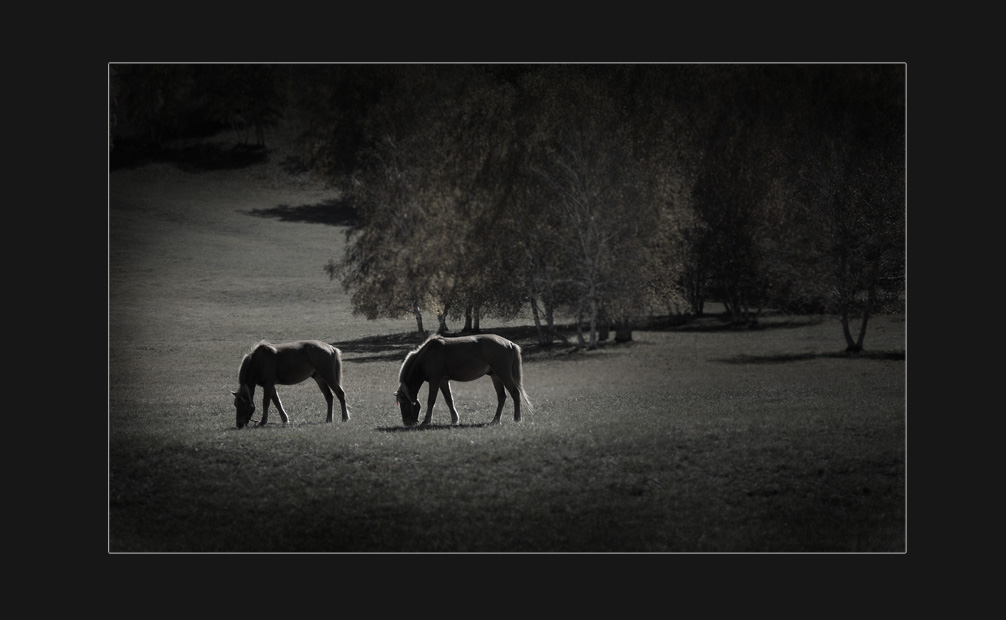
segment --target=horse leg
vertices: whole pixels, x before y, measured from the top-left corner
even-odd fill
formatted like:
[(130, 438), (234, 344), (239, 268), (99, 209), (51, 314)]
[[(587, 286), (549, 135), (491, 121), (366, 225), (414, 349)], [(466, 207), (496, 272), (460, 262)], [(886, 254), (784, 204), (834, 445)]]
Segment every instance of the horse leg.
[[(272, 401), (278, 410), (283, 423), (286, 424), (289, 422), (289, 418), (282, 404), (274, 384), (266, 387), (267, 395), (270, 396)], [(264, 403), (263, 410), (263, 416), (261, 424), (263, 426), (266, 422), (266, 411), (267, 403)]]
[[(339, 399), (341, 407), (342, 419), (344, 421), (350, 420), (350, 414), (349, 414), (345, 398), (345, 392), (341, 386), (337, 383), (333, 388), (335, 395)], [(331, 422), (331, 413), (329, 416)]]
[(491, 376), (498, 398), (498, 406), (491, 424), (499, 424), (500, 422), (501, 415), (506, 399), (506, 394), (503, 382), (496, 373)]
[(520, 391), (517, 387), (515, 382), (511, 379), (506, 387), (514, 401), (514, 422), (521, 422), (521, 398)]
[(267, 423), (268, 415), (268, 409), (270, 401), (270, 390), (271, 386), (263, 386), (263, 394), (262, 417), (258, 425), (259, 426), (263, 426)]
[(437, 396), (438, 389), (437, 389), (441, 382), (441, 379), (431, 379), (429, 382), (429, 388), (428, 405), (426, 414), (424, 420), (421, 425), (425, 426), (430, 424)]
[(440, 389), (443, 394), (451, 415), (452, 421), (452, 425), (456, 425), (459, 424), (459, 416), (456, 410), (450, 387), (449, 380), (444, 380), (440, 385)]
[(313, 377), (323, 394), (327, 404), (327, 413), (326, 422), (330, 423), (333, 422), (333, 401), (334, 403), (333, 393), (326, 381), (316, 374)]

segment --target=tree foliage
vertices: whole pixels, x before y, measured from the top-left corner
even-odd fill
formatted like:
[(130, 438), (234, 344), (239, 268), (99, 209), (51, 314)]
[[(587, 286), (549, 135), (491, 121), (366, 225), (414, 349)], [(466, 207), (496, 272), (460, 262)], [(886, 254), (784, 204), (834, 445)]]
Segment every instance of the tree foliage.
[[(345, 255), (329, 261), (328, 272), (352, 293), (354, 308), (369, 317), (415, 316), (421, 332), (424, 312), (437, 316), (439, 332), (464, 316), (466, 329), (476, 329), (479, 316), (511, 317), (529, 307), (543, 345), (554, 341), (556, 313), (569, 313), (582, 326), (581, 345), (593, 348), (613, 326), (619, 339), (630, 339), (633, 322), (652, 312), (702, 314), (706, 300), (722, 301), (732, 322), (750, 325), (764, 307), (837, 313), (850, 350), (861, 349), (869, 314), (900, 298), (904, 283), (904, 71), (900, 65), (601, 65), (402, 65), (365, 67), (336, 65), (298, 69), (312, 75), (310, 90), (296, 101), (305, 132), (303, 162), (333, 179), (346, 179), (360, 217)], [(850, 326), (857, 316), (862, 322), (858, 337)]]
[[(810, 105), (805, 106), (814, 141), (806, 139), (796, 142), (803, 161), (794, 168), (808, 228), (816, 232), (816, 243), (807, 243), (814, 258), (804, 271), (804, 282), (818, 283), (817, 294), (825, 308), (839, 315), (848, 352), (862, 351), (868, 322), (873, 313), (890, 308), (899, 309), (903, 306), (905, 242), (905, 124), (903, 90), (903, 67), (882, 65), (854, 71), (821, 72), (813, 76)], [(853, 326), (859, 320), (858, 332)]]
[(276, 67), (269, 65), (247, 64), (196, 65), (196, 87), (205, 101), (203, 113), (207, 120), (234, 130), (248, 130), (254, 133), (255, 146), (265, 147), (265, 129), (275, 126), (281, 116), (285, 101), (280, 82), (276, 75)]
[(618, 98), (612, 95), (612, 78), (592, 67), (576, 69), (556, 67), (529, 76), (526, 87), (535, 109), (531, 129), (526, 138), (526, 164), (542, 193), (533, 202), (554, 229), (560, 231), (565, 238), (550, 247), (551, 259), (543, 264), (552, 270), (534, 276), (563, 284), (566, 305), (571, 314), (587, 321), (589, 336), (580, 340), (590, 349), (597, 345), (599, 323), (625, 325), (648, 308), (647, 281), (653, 274), (647, 251), (659, 220), (659, 206), (651, 197), (656, 180), (645, 166), (644, 143), (636, 140), (631, 127), (632, 119), (626, 115)]
[(494, 292), (496, 283), (505, 276), (507, 265), (498, 234), (485, 234), (503, 229), (491, 215), (496, 213), (494, 167), (498, 165), (498, 125), (505, 119), (506, 97), (474, 67), (464, 71), (434, 66), (398, 68), (389, 92), (373, 107), (364, 124), (365, 141), (350, 185), (362, 224), (351, 232), (352, 241), (345, 257), (329, 263), (329, 274), (353, 292), (354, 308), (370, 318), (415, 315), (418, 331), (424, 331), (422, 309), (434, 308), (443, 332), (448, 317), (470, 308), (513, 314), (520, 303)]

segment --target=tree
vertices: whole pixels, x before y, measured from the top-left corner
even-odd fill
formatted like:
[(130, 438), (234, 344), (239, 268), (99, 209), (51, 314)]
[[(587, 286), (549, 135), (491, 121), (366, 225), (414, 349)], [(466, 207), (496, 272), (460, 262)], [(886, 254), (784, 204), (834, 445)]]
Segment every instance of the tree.
[(437, 253), (430, 243), (443, 241), (436, 224), (442, 203), (437, 200), (437, 188), (429, 182), (430, 165), (424, 154), (431, 146), (432, 91), (437, 83), (428, 69), (402, 72), (393, 83), (394, 89), (376, 105), (366, 121), (367, 143), (360, 156), (361, 166), (353, 178), (351, 187), (358, 214), (359, 224), (347, 232), (348, 245), (342, 260), (331, 259), (325, 267), (331, 279), (340, 279), (346, 291), (353, 291), (351, 298), (355, 312), (363, 313), (369, 319), (381, 317), (396, 318), (412, 313), (417, 322), (417, 332), (424, 333), (422, 309), (431, 303), (437, 267), (435, 260)]
[(400, 71), (399, 67), (380, 65), (297, 65), (290, 68), (289, 83), (295, 87), (290, 89), (291, 115), (300, 126), (298, 159), (300, 164), (336, 184), (341, 184), (365, 163), (364, 155), (372, 150), (368, 146), (368, 125), (382, 99), (397, 91), (396, 78)]
[(432, 308), (438, 314), (438, 332), (446, 332), (448, 318), (470, 309), (491, 312), (515, 312), (498, 290), (505, 278), (498, 260), (500, 228), (488, 215), (499, 209), (493, 169), (500, 157), (499, 127), (507, 115), (505, 94), (496, 90), (491, 77), (474, 68), (445, 66), (406, 66), (393, 69), (386, 93), (373, 108), (362, 128), (364, 147), (358, 155), (360, 165), (353, 177), (352, 193), (357, 202), (360, 221), (342, 260), (328, 262), (327, 271), (353, 293), (354, 308), (370, 316), (396, 317), (410, 311), (416, 318), (418, 331), (423, 332), (422, 310)]
[(708, 265), (708, 276), (713, 287), (712, 292), (723, 302), (734, 323), (752, 323), (769, 294), (770, 280), (767, 276), (764, 242), (770, 238), (767, 201), (772, 185), (771, 165), (761, 160), (761, 155), (772, 150), (766, 147), (765, 138), (750, 127), (725, 119), (721, 127), (733, 126), (727, 135), (716, 139), (707, 151), (703, 170), (693, 191), (695, 209), (701, 221), (703, 234), (697, 240), (699, 250)]
[(444, 192), (447, 202), (445, 238), (449, 239), (449, 247), (443, 256), (437, 293), (439, 332), (447, 331), (446, 319), (467, 318), (465, 329), (476, 331), (480, 317), (513, 318), (523, 304), (523, 296), (513, 272), (514, 258), (509, 248), (516, 223), (509, 205), (503, 198), (509, 182), (508, 157), (514, 141), (512, 121), (513, 88), (485, 68), (464, 66), (447, 69), (449, 75), (441, 79), (454, 86), (439, 109), (445, 120), (438, 129), (435, 159), (440, 162), (432, 173)]
[[(261, 64), (210, 64), (194, 66), (198, 91), (205, 102), (204, 114), (208, 120), (236, 131), (249, 129), (254, 132), (255, 146), (265, 147), (265, 129), (275, 126), (281, 116), (285, 102), (276, 73), (276, 66)], [(243, 142), (248, 142), (246, 137)]]
[[(643, 302), (644, 283), (648, 275), (644, 252), (655, 226), (657, 211), (647, 191), (650, 186), (629, 129), (629, 123), (601, 68), (556, 66), (547, 68), (528, 76), (524, 86), (531, 100), (531, 130), (527, 138), (526, 165), (540, 186), (548, 190), (544, 201), (533, 200), (529, 203), (543, 209), (531, 221), (541, 221), (564, 237), (552, 250), (561, 259), (544, 261), (535, 271), (557, 265), (561, 268), (560, 282), (573, 294), (567, 299), (572, 315), (588, 322), (589, 340), (578, 334), (582, 346), (596, 348), (599, 321), (610, 315), (626, 326), (630, 316)], [(554, 273), (543, 279), (555, 283)]]
[(763, 66), (702, 66), (682, 81), (680, 132), (684, 148), (681, 168), (688, 172), (689, 195), (686, 204), (691, 210), (678, 216), (677, 232), (682, 244), (682, 282), (693, 313), (702, 314), (704, 301), (710, 296), (722, 301), (732, 322), (742, 324), (755, 322), (762, 307), (774, 298), (779, 281), (780, 260), (786, 249), (777, 243), (786, 214), (778, 203), (785, 163), (782, 134), (788, 120), (786, 112), (792, 73), (789, 67)]
[(828, 308), (839, 315), (847, 352), (862, 352), (870, 316), (887, 305), (901, 306), (904, 283), (905, 154), (904, 71), (901, 65), (850, 66), (815, 74), (812, 104), (805, 109), (812, 111), (813, 141), (798, 142), (803, 160), (796, 169), (809, 225), (817, 231), (814, 276), (824, 284), (820, 292)]
[(116, 129), (148, 145), (160, 145), (163, 141), (174, 137), (185, 127), (192, 112), (192, 103), (195, 87), (192, 66), (173, 64), (119, 64), (110, 66), (110, 71), (114, 72)]

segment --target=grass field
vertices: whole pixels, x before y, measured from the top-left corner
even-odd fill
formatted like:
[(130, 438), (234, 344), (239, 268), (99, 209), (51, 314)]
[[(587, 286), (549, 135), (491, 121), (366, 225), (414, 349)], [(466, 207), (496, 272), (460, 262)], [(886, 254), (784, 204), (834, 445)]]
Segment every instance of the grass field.
[[(370, 321), (352, 315), (348, 297), (321, 267), (345, 245), (338, 193), (282, 171), (275, 157), (268, 163), (236, 170), (186, 171), (166, 162), (113, 170), (109, 182), (108, 550), (118, 552), (896, 552), (906, 551), (906, 330), (903, 316), (878, 317), (870, 326), (864, 356), (847, 357), (838, 324), (829, 318), (768, 315), (759, 329), (733, 332), (711, 317), (682, 328), (636, 332), (634, 342), (586, 352), (538, 349), (528, 320), (483, 323), (483, 329), (509, 337), (525, 347), (525, 386), (535, 407), (516, 425), (509, 400), (500, 426), (487, 426), (496, 406), (490, 379), (452, 386), (463, 424), (454, 428), (441, 398), (429, 429), (403, 429), (392, 395), (403, 355), (416, 345), (413, 319)], [(255, 342), (312, 338), (336, 343), (344, 353), (344, 386), (353, 419), (324, 424), (325, 401), (312, 381), (279, 389), (292, 423), (284, 427), (273, 409), (268, 427), (236, 430), (231, 396), (241, 358)]]

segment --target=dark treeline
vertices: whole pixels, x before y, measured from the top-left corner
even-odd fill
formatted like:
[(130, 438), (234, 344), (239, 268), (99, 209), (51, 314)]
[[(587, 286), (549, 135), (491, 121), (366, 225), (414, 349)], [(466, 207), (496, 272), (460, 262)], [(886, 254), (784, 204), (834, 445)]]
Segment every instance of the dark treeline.
[(263, 146), (267, 129), (283, 115), (300, 129), (299, 164), (346, 188), (358, 213), (345, 255), (330, 258), (325, 270), (351, 293), (354, 310), (370, 318), (414, 316), (420, 332), (432, 314), (443, 332), (451, 321), (464, 321), (463, 331), (477, 331), (480, 317), (510, 318), (529, 307), (543, 345), (558, 337), (553, 317), (562, 312), (577, 318), (579, 345), (591, 348), (613, 328), (617, 340), (631, 339), (632, 325), (649, 315), (700, 316), (706, 301), (722, 301), (732, 323), (752, 325), (764, 308), (838, 315), (848, 351), (862, 350), (870, 315), (903, 307), (905, 243), (905, 67), (899, 64), (839, 65), (656, 65), (131, 65), (110, 67), (110, 127), (122, 123), (152, 140), (164, 140), (182, 125), (203, 123), (244, 130)]

